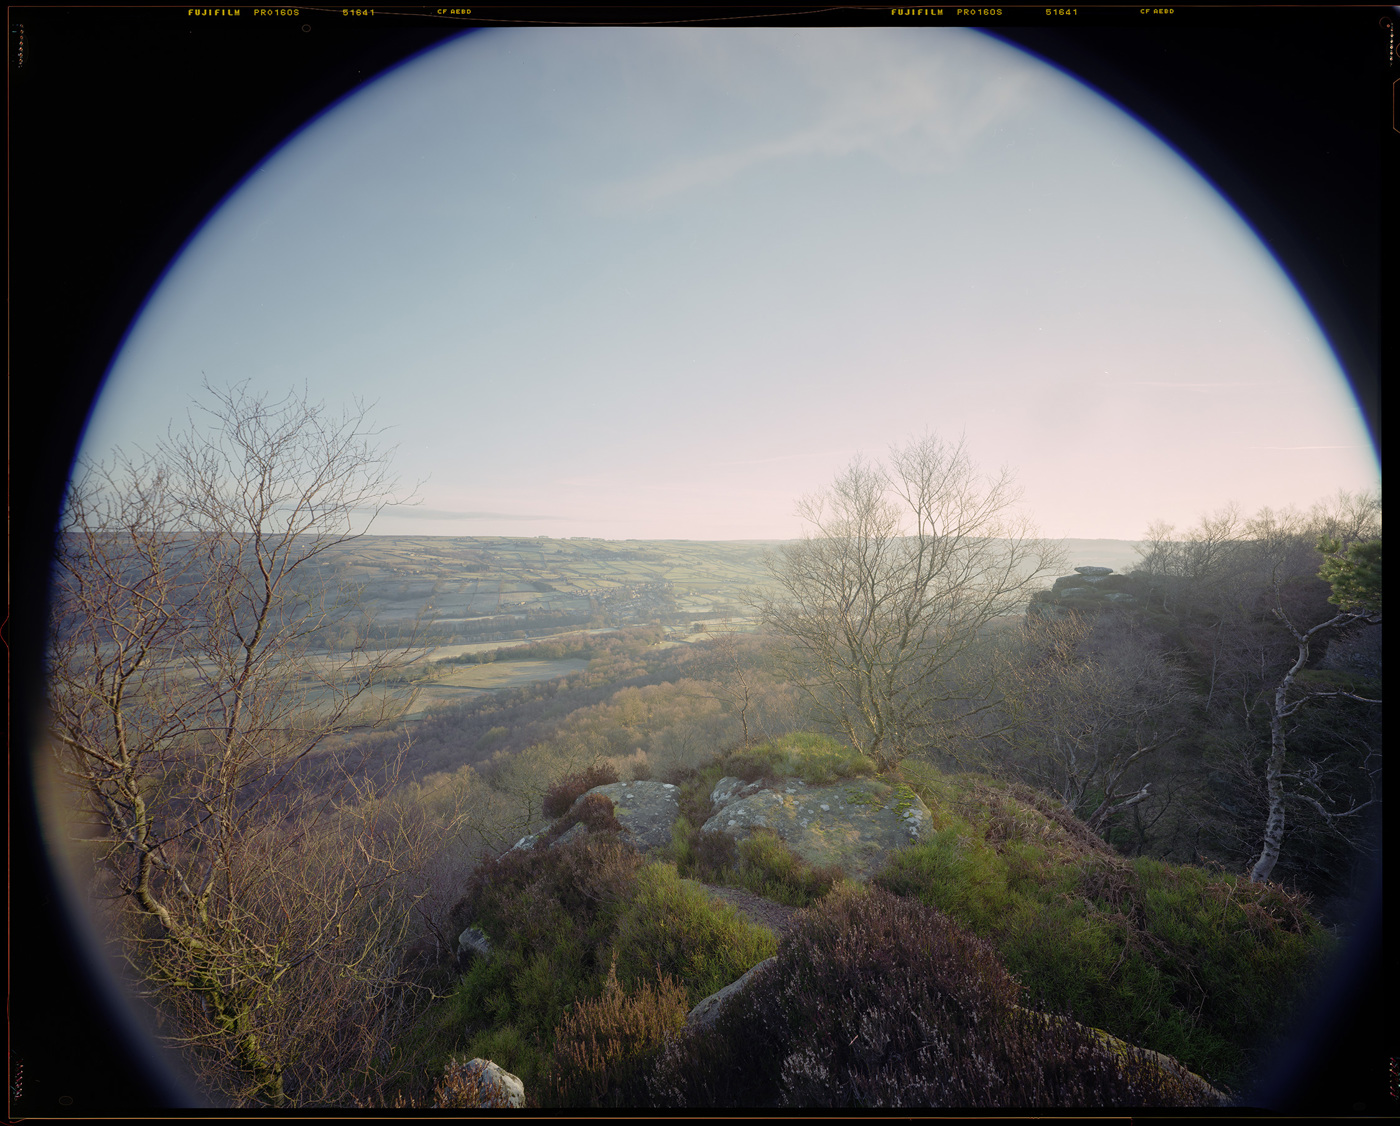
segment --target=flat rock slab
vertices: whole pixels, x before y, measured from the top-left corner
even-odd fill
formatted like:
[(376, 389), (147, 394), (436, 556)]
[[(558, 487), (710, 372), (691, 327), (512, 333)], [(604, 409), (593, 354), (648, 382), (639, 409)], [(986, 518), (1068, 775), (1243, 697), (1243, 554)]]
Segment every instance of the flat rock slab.
[(615, 783), (592, 788), (578, 800), (591, 794), (601, 794), (613, 801), (615, 818), (621, 823), (632, 841), (643, 852), (670, 844), (672, 837), (672, 828), (680, 813), (677, 788), (670, 784), (647, 780)]
[(849, 878), (865, 880), (881, 867), (891, 851), (917, 842), (933, 829), (928, 806), (905, 784), (891, 784), (874, 778), (861, 778), (824, 786), (808, 786), (797, 779), (733, 786), (737, 779), (721, 779), (711, 800), (720, 805), (715, 794), (728, 797), (702, 827), (702, 831), (723, 833), (741, 841), (759, 827), (771, 829), (802, 859), (815, 867), (839, 865)]

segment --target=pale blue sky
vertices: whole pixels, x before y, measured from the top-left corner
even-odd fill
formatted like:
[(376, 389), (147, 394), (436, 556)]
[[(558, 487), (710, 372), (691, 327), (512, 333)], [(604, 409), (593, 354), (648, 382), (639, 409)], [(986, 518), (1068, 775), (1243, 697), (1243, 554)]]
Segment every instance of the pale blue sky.
[(1374, 488), (1378, 468), (1336, 358), (1288, 278), (1235, 212), (1171, 149), (1109, 102), (1034, 58), (968, 29), (567, 29), (492, 30), (451, 41), (363, 87), (274, 153), (208, 221), (155, 291), (116, 360), (85, 445), (97, 457), (116, 443), (149, 446), (198, 391), (202, 378), (276, 390), (306, 384), (317, 399), (374, 399), (406, 481), (424, 479), (421, 507), (382, 515), (376, 533), (726, 539), (795, 536), (794, 500), (821, 486), (858, 451), (873, 455), (926, 429), (966, 441), (984, 468), (1016, 467), (1028, 509), (1049, 536), (1137, 538), (1154, 518), (1184, 524), (1232, 499), (1244, 507), (1306, 505), (1340, 488)]

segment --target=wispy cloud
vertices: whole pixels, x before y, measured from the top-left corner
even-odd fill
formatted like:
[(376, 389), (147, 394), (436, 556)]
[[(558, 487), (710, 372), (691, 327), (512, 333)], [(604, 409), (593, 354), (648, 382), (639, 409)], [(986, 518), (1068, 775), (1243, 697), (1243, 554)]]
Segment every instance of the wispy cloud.
[(856, 59), (833, 56), (830, 69), (792, 77), (813, 84), (811, 102), (817, 108), (815, 120), (804, 126), (758, 142), (681, 161), (641, 176), (605, 186), (597, 201), (610, 209), (645, 205), (699, 188), (718, 186), (763, 163), (803, 157), (844, 157), (859, 153), (871, 154), (906, 172), (935, 172), (957, 156), (973, 139), (1007, 115), (1020, 102), (1027, 87), (1036, 77), (1032, 68), (1002, 65), (989, 78), (985, 69), (970, 66), (951, 52), (933, 56), (893, 49), (887, 44), (873, 44)]

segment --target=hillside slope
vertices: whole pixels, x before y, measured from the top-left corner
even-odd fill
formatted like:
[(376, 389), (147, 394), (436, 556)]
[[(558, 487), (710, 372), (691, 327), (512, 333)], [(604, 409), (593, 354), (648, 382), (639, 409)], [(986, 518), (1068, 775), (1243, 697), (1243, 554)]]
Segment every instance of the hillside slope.
[[(871, 780), (872, 766), (848, 749), (817, 736), (793, 736), (730, 754), (679, 781), (679, 809), (669, 845), (643, 852), (629, 843), (625, 809), (597, 794), (564, 792), (576, 801), (534, 848), (517, 849), (476, 870), (455, 917), (487, 935), (493, 954), (476, 962), (425, 1020), (411, 1054), (426, 1071), (439, 1074), (449, 1058), (486, 1057), (520, 1076), (538, 1105), (870, 1105), (902, 1100), (907, 1105), (1194, 1105), (1209, 1098), (1146, 1053), (1162, 1053), (1223, 1091), (1243, 1089), (1334, 945), (1296, 897), (1221, 872), (1120, 857), (1058, 803), (1022, 786), (906, 762), (898, 774)], [(782, 822), (735, 836), (699, 830), (714, 813), (722, 778), (784, 789), (849, 783), (861, 777), (916, 796), (930, 824), (876, 867), (813, 869), (784, 839)], [(782, 968), (702, 1034), (685, 1028), (689, 1008), (776, 952)], [(781, 941), (693, 882), (742, 889), (746, 902), (801, 907)]]

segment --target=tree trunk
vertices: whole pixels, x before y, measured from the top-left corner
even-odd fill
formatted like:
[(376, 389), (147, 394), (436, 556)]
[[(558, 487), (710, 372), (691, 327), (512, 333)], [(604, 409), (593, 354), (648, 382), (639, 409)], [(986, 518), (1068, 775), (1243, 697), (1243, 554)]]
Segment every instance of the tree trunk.
[(1298, 642), (1297, 658), (1276, 688), (1271, 714), (1271, 751), (1266, 770), (1269, 810), (1261, 853), (1250, 874), (1251, 882), (1266, 882), (1278, 860), (1285, 827), (1284, 790), (1283, 775), (1286, 751), (1286, 737), (1284, 725), (1288, 717), (1297, 710), (1298, 704), (1289, 705), (1287, 697), (1297, 674), (1306, 665), (1310, 650), (1310, 639), (1322, 626), (1315, 627), (1304, 635), (1297, 632), (1280, 611), (1279, 615), (1290, 628)]
[(1286, 692), (1293, 679), (1291, 671), (1276, 690), (1275, 701), (1271, 716), (1271, 751), (1266, 770), (1267, 791), (1269, 798), (1269, 808), (1262, 851), (1250, 874), (1251, 883), (1267, 881), (1278, 860), (1285, 828), (1285, 819), (1283, 774), (1286, 746), (1284, 727), (1286, 716)]

